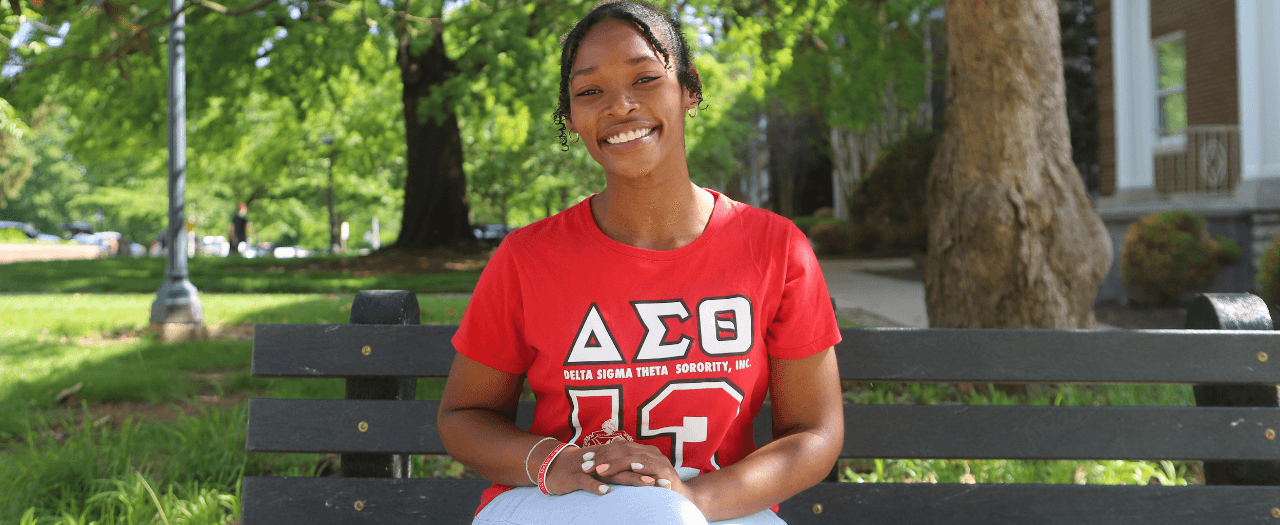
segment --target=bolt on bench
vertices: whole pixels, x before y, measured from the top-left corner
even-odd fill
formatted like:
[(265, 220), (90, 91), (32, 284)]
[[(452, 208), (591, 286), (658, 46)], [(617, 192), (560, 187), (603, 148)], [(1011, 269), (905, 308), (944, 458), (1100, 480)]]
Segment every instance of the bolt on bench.
[[(1195, 385), (1198, 407), (1101, 407), (918, 405), (846, 405), (843, 458), (1171, 460), (1204, 461), (1207, 485), (1186, 487), (1022, 484), (822, 483), (784, 502), (779, 513), (790, 525), (841, 523), (989, 524), (994, 523), (1195, 523), (1280, 522), (1280, 450), (1276, 383), (1280, 383), (1280, 342), (1264, 302), (1249, 294), (1209, 294), (1198, 297), (1188, 313), (1188, 330), (842, 329), (844, 341), (836, 347), (842, 380), (878, 382), (1069, 383), (1155, 383)], [(356, 295), (349, 325), (255, 325), (252, 373), (255, 377), (346, 377), (346, 400), (250, 399), (247, 446), (249, 452), (341, 453), (341, 478), (244, 477), (241, 521), (246, 525), (294, 523), (469, 523), (487, 480), (410, 478), (409, 454), (445, 454), (436, 430), (437, 401), (413, 401), (418, 377), (446, 377), (454, 355), (450, 341), (456, 326), (418, 326), (418, 299), (409, 291), (364, 291)], [(756, 442), (770, 439), (768, 405), (756, 421)], [(522, 405), (520, 425), (527, 428), (533, 407)]]

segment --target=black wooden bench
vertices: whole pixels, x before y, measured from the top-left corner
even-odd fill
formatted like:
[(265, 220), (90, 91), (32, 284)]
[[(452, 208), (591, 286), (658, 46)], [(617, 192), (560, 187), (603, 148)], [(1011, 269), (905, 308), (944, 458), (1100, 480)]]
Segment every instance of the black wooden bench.
[[(1280, 444), (1274, 437), (1280, 426), (1275, 384), (1280, 382), (1280, 338), (1261, 299), (1245, 294), (1199, 296), (1188, 314), (1188, 330), (1107, 331), (907, 329), (843, 329), (844, 341), (837, 347), (841, 379), (876, 382), (1071, 383), (1156, 383), (1196, 385), (1197, 407), (1085, 407), (929, 405), (846, 405), (844, 458), (1204, 460), (1208, 484), (1184, 487), (1020, 484), (822, 483), (784, 502), (779, 513), (789, 523), (973, 523), (1195, 523), (1280, 522), (1280, 486), (1267, 486), (1280, 478)], [(436, 430), (437, 401), (413, 401), (416, 377), (445, 377), (454, 355), (450, 342), (455, 326), (418, 326), (417, 298), (410, 292), (360, 292), (354, 301), (350, 325), (255, 325), (252, 372), (255, 377), (346, 377), (346, 400), (251, 399), (246, 449), (252, 452), (340, 453), (342, 477), (314, 478), (246, 477), (242, 483), (244, 525), (351, 523), (468, 523), (481, 491), (490, 484), (482, 479), (410, 479), (408, 454), (445, 454)], [(769, 439), (767, 406), (757, 422), (756, 441)]]

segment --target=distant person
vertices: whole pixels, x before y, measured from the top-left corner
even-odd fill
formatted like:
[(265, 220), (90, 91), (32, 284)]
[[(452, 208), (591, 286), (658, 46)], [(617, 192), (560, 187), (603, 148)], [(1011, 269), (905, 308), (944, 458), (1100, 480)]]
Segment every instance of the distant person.
[(240, 202), (237, 208), (237, 212), (232, 219), (228, 235), (230, 243), (230, 253), (240, 255), (243, 250), (249, 247), (249, 237), (253, 229), (252, 223), (247, 220), (247, 206), (245, 202)]

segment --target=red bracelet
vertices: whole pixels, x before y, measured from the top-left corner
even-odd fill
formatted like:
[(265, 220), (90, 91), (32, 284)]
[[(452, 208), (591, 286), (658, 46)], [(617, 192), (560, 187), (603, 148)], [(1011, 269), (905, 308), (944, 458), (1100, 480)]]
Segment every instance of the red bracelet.
[(570, 443), (561, 443), (551, 452), (542, 464), (539, 470), (539, 474), (537, 482), (540, 491), (546, 495), (552, 496), (557, 495), (550, 492), (546, 485), (546, 475), (550, 466), (556, 457), (566, 448), (570, 446), (578, 447)]

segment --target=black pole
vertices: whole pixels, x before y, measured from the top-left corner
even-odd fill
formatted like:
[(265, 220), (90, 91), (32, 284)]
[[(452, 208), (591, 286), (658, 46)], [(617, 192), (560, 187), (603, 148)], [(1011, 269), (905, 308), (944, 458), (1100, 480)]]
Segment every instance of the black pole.
[[(1257, 330), (1273, 330), (1273, 323), (1268, 308), (1263, 300), (1250, 294), (1225, 294), (1203, 294), (1196, 297), (1188, 309), (1186, 324), (1186, 329)], [(1268, 407), (1280, 407), (1280, 399), (1277, 395), (1277, 385), (1271, 384), (1243, 385), (1226, 385), (1205, 384), (1193, 386), (1197, 406)], [(1280, 465), (1269, 461), (1205, 462), (1203, 467), (1206, 485), (1280, 485)], [(1264, 360), (1269, 356), (1260, 354), (1257, 359)]]
[[(340, 242), (339, 225), (335, 211), (335, 195), (333, 165), (335, 158), (334, 150), (330, 149), (328, 159), (328, 176), (327, 203), (330, 222), (330, 253), (333, 254), (340, 252)], [(332, 146), (333, 142), (332, 135), (326, 135), (321, 141), (327, 146)]]
[[(185, 44), (184, 16), (180, 14), (170, 23), (170, 37), (168, 43), (168, 98), (169, 114), (168, 123), (169, 163), (169, 207), (168, 228), (165, 234), (167, 253), (165, 281), (157, 291), (157, 296), (152, 306), (151, 324), (165, 324), (174, 323), (197, 324), (202, 323), (202, 309), (197, 290), (188, 278), (184, 205), (186, 156), (185, 125)], [(169, 0), (171, 13), (182, 10), (182, 0)]]
[(333, 165), (333, 156), (330, 154), (328, 170), (328, 209), (330, 221), (330, 253), (338, 253), (340, 250), (340, 240), (339, 225), (335, 210), (335, 201)]
[[(357, 293), (353, 301), (350, 316), (350, 324), (376, 324), (415, 325), (420, 324), (420, 308), (415, 293), (410, 291), (366, 290)], [(360, 477), (411, 478), (410, 454), (393, 454), (341, 453), (340, 472), (341, 477)], [(401, 400), (414, 400), (416, 395), (417, 378), (377, 377), (348, 377), (346, 383), (344, 399)]]

